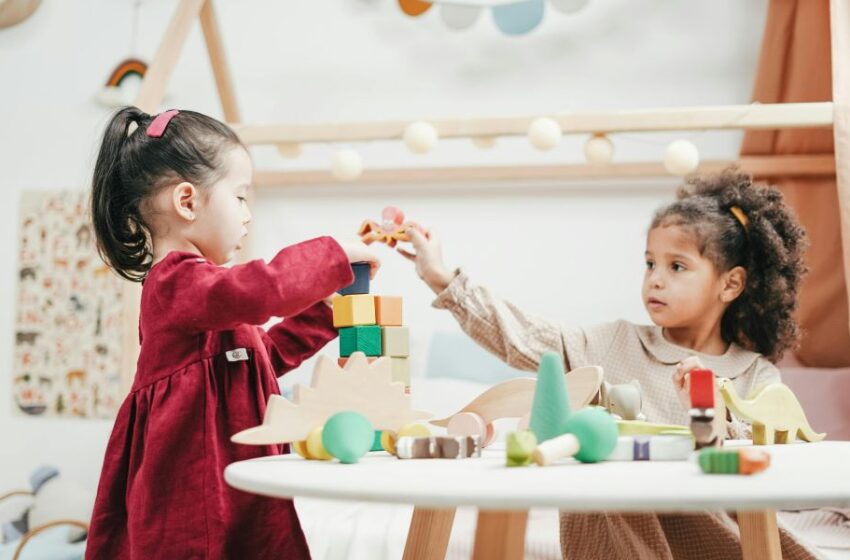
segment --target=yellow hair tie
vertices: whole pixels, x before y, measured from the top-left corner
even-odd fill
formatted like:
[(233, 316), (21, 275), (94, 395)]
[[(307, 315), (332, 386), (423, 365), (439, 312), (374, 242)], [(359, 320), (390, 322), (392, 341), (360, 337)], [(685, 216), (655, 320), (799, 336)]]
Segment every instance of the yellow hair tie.
[(748, 233), (749, 221), (746, 215), (739, 206), (735, 206), (730, 207), (730, 211), (742, 226)]

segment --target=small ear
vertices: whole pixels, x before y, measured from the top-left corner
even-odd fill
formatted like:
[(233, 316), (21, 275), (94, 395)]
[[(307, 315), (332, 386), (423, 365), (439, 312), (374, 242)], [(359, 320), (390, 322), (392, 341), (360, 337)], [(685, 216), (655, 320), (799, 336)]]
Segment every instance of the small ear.
[(182, 182), (174, 187), (172, 193), (172, 205), (179, 216), (189, 221), (194, 221), (198, 198), (198, 192), (194, 185), (188, 182)]
[(722, 302), (726, 303), (730, 303), (736, 299), (745, 290), (747, 278), (747, 273), (746, 269), (740, 266), (735, 266), (724, 274), (722, 290), (720, 296)]

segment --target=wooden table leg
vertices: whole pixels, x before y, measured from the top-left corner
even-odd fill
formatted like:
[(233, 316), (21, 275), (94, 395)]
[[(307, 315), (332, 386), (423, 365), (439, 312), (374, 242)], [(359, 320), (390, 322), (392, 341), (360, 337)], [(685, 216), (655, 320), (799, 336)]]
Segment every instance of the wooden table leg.
[(737, 519), (739, 527), (742, 550), (744, 560), (781, 560), (782, 558), (776, 514), (774, 510), (764, 510), (760, 511), (737, 511)]
[(524, 544), (528, 515), (528, 511), (495, 511), (479, 510), (477, 522), (473, 555), (473, 560), (521, 560), (524, 556)]
[(403, 560), (444, 560), (448, 545), (456, 509), (430, 509), (415, 507), (414, 510), (404, 551)]

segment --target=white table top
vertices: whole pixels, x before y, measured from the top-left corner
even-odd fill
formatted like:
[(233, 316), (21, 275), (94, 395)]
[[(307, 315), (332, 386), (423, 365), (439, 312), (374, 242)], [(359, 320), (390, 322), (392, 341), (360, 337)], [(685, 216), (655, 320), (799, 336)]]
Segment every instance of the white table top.
[(382, 452), (370, 453), (356, 464), (347, 465), (336, 462), (308, 461), (293, 454), (232, 463), (224, 472), (227, 484), (245, 491), (275, 497), (307, 497), (374, 502), (401, 503), (433, 508), (475, 506), (486, 509), (527, 509), (531, 507), (552, 507), (574, 511), (663, 511), (785, 509), (831, 506), (850, 507), (850, 441), (765, 446), (772, 456), (772, 464), (766, 471), (752, 476), (703, 474), (694, 462), (607, 462), (591, 465), (568, 460), (548, 467), (506, 468), (503, 449), (486, 449), (482, 458), (456, 460), (442, 459), (400, 460)]

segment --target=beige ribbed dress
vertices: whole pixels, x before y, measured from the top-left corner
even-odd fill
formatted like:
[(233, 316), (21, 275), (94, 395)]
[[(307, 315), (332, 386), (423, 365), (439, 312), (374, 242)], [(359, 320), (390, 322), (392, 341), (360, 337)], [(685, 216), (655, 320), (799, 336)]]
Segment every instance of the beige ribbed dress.
[[(461, 270), (433, 303), (434, 308), (448, 309), (469, 336), (511, 366), (525, 371), (536, 371), (540, 357), (546, 350), (562, 354), (567, 369), (596, 364), (604, 369), (605, 380), (617, 384), (639, 379), (643, 392), (643, 411), (651, 422), (688, 425), (689, 419), (677, 396), (672, 379), (677, 363), (694, 354), (718, 376), (732, 379), (738, 394), (745, 395), (762, 383), (780, 381), (779, 370), (761, 355), (732, 344), (723, 356), (707, 355), (670, 343), (663, 338), (660, 327), (636, 325), (623, 320), (583, 328), (566, 326), (526, 314), (510, 303), (494, 296), (485, 288), (472, 284)], [(563, 557), (576, 560), (625, 558), (694, 559), (741, 559), (738, 529), (733, 517), (725, 513), (669, 514), (640, 513), (628, 514), (602, 512), (591, 514), (561, 513), (561, 545)], [(815, 548), (804, 544), (796, 533), (791, 533), (780, 515), (780, 537), (784, 557), (794, 559), (820, 558)], [(745, 439), (750, 437), (750, 425), (734, 419), (728, 423), (728, 437)], [(840, 538), (850, 539), (850, 528), (839, 511), (834, 517), (827, 516)], [(795, 526), (808, 523), (808, 517), (797, 513)]]

